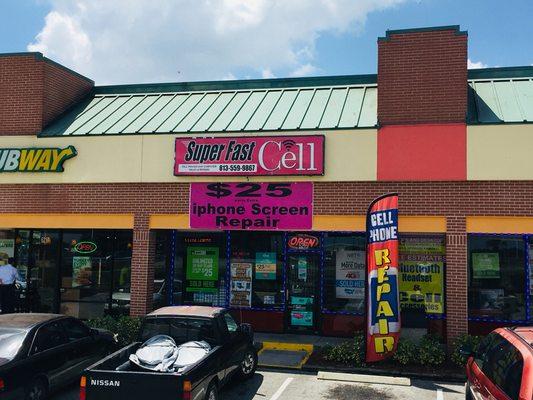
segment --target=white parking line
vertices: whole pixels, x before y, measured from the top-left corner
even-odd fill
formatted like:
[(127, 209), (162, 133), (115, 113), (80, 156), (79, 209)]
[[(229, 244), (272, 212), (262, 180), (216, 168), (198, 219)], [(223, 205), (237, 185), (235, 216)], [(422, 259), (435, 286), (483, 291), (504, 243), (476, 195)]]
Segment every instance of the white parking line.
[(437, 400), (443, 400), (444, 398), (442, 389), (437, 389)]
[(281, 395), (290, 383), (291, 383), (293, 379), (292, 377), (288, 377), (274, 394), (271, 398), (270, 400), (277, 400)]

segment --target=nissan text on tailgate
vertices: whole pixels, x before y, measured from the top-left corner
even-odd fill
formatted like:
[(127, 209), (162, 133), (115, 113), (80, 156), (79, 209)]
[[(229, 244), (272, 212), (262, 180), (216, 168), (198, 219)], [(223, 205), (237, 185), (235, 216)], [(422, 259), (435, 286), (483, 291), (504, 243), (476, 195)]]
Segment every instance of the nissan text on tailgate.
[(175, 306), (161, 308), (146, 316), (141, 327), (140, 340), (114, 353), (86, 369), (80, 383), (80, 400), (149, 399), (157, 394), (158, 400), (172, 399), (197, 400), (201, 399), (216, 400), (220, 389), (231, 377), (236, 376), (241, 379), (247, 379), (254, 375), (257, 363), (257, 353), (253, 345), (253, 334), (249, 325), (245, 324), (238, 325), (226, 309), (221, 308), (194, 306)]

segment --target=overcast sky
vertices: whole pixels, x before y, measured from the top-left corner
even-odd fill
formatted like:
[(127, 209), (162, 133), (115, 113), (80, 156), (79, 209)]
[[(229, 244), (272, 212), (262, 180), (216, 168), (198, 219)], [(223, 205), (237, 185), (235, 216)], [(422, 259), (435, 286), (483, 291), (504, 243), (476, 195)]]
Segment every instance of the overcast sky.
[(388, 29), (457, 24), (469, 32), (469, 67), (533, 65), (533, 0), (221, 0), (1, 0), (0, 5), (0, 52), (40, 51), (49, 57), (95, 80), (97, 84), (233, 79), (376, 73), (376, 40)]

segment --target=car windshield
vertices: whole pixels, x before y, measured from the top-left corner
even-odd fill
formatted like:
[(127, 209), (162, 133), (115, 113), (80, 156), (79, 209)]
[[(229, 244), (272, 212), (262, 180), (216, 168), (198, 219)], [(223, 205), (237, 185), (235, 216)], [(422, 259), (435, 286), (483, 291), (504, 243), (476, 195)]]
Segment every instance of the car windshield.
[(6, 328), (0, 328), (0, 360), (4, 359), (11, 360), (15, 357), (19, 350), (25, 338), (26, 332), (21, 330)]

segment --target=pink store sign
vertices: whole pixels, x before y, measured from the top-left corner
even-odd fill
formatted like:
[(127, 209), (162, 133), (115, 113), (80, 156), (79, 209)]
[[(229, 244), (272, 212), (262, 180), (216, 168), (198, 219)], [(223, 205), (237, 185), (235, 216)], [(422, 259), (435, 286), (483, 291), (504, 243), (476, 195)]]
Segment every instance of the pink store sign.
[(313, 135), (311, 136), (271, 136), (249, 137), (226, 137), (204, 138), (178, 137), (175, 142), (175, 156), (174, 175), (229, 176), (264, 175), (324, 175), (324, 135)]
[(191, 183), (190, 190), (190, 228), (197, 229), (244, 230), (308, 230), (312, 228), (313, 205), (313, 182), (281, 183), (260, 183), (244, 182), (242, 183)]

